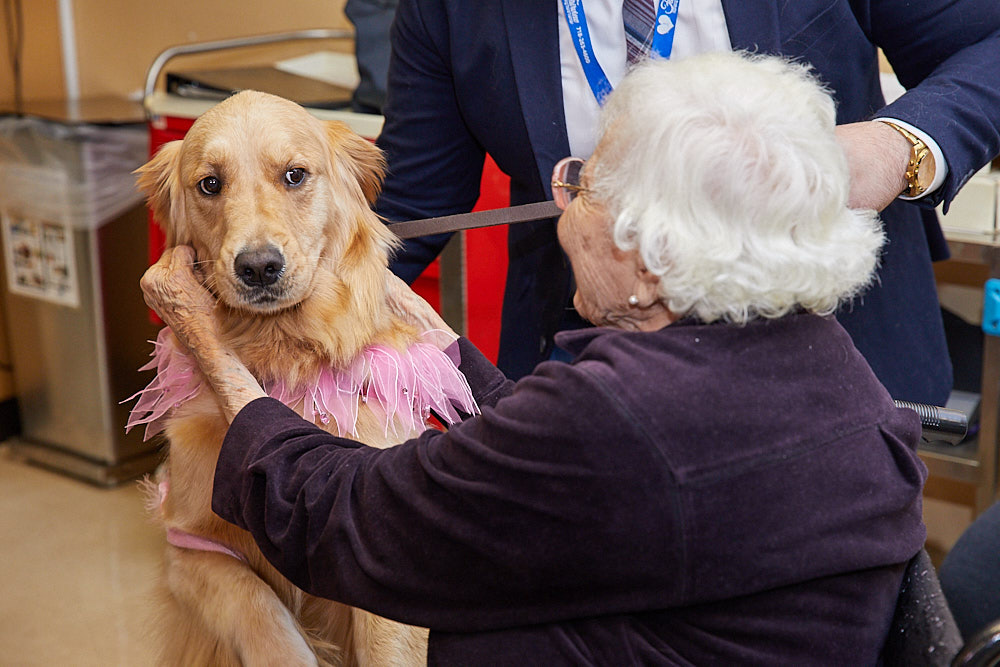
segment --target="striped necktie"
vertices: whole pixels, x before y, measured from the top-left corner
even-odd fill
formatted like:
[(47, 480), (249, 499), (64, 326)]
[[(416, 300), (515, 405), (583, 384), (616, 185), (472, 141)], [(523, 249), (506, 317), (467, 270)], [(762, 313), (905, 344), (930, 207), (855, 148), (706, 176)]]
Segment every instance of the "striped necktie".
[(655, 0), (623, 0), (623, 21), (626, 39), (627, 61), (630, 65), (649, 54), (655, 18)]

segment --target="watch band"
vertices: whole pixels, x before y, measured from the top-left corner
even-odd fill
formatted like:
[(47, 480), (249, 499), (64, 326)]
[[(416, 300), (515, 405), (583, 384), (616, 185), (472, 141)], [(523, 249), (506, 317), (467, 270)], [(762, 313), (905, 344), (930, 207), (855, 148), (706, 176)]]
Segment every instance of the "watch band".
[(921, 182), (920, 169), (930, 153), (930, 149), (923, 140), (908, 130), (890, 121), (882, 121), (904, 136), (911, 144), (911, 150), (910, 157), (904, 177), (908, 185), (907, 190), (901, 194), (911, 197), (918, 197), (926, 191), (927, 187), (926, 182)]

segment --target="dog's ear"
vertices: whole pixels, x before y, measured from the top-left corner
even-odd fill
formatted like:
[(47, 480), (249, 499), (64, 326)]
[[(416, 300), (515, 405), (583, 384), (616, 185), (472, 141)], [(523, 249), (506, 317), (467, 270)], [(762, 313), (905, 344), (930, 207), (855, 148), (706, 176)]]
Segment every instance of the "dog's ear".
[(137, 185), (147, 198), (147, 202), (157, 222), (163, 230), (166, 237), (167, 246), (171, 247), (185, 242), (183, 229), (185, 217), (183, 210), (183, 195), (180, 185), (179, 170), (181, 139), (164, 144), (150, 161), (137, 169), (134, 173), (138, 174)]
[(335, 162), (346, 166), (357, 180), (368, 203), (373, 205), (380, 192), (386, 168), (386, 164), (383, 154), (372, 142), (361, 137), (351, 130), (345, 123), (338, 121), (326, 121), (327, 136), (332, 157)]

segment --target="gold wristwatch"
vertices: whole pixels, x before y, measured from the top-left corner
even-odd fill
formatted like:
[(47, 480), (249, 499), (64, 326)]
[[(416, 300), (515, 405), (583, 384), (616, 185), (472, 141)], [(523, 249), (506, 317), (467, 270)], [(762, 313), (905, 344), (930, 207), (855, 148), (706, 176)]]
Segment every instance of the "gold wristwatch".
[(924, 193), (933, 181), (936, 167), (934, 157), (926, 143), (910, 131), (894, 123), (887, 121), (883, 121), (904, 136), (911, 144), (911, 150), (909, 162), (904, 176), (909, 187), (901, 194), (911, 197), (917, 197)]

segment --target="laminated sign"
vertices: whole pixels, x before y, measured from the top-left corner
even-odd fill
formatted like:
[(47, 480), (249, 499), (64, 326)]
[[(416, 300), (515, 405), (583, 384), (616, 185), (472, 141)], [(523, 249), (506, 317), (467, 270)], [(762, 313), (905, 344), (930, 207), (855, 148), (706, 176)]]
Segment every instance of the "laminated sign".
[(2, 227), (8, 288), (13, 293), (46, 300), (62, 305), (79, 307), (79, 298), (75, 260), (73, 230), (69, 226), (59, 223), (21, 217), (9, 212), (0, 212)]

